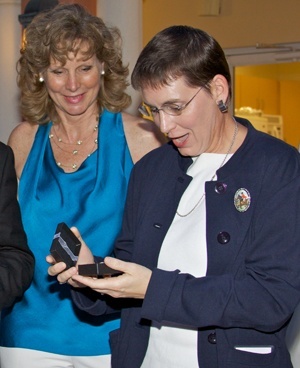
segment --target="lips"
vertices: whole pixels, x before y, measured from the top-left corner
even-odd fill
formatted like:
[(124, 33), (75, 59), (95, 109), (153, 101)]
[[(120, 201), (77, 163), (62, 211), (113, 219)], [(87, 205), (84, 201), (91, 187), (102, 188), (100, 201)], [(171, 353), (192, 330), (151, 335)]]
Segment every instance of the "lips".
[(188, 134), (186, 134), (184, 135), (179, 137), (173, 138), (169, 137), (173, 142), (176, 147), (180, 148), (184, 146), (188, 138)]
[(74, 96), (66, 96), (64, 97), (67, 102), (73, 104), (79, 103), (83, 98), (84, 95), (82, 94)]

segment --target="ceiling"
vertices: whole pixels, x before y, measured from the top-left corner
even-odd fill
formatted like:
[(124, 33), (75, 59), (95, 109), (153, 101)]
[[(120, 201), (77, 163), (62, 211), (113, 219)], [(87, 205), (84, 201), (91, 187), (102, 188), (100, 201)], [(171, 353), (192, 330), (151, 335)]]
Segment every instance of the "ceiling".
[(247, 65), (264, 64), (283, 63), (288, 62), (300, 62), (300, 43), (286, 43), (284, 44), (258, 44), (252, 47), (237, 48), (225, 49), (225, 54), (229, 63), (232, 67), (239, 66)]

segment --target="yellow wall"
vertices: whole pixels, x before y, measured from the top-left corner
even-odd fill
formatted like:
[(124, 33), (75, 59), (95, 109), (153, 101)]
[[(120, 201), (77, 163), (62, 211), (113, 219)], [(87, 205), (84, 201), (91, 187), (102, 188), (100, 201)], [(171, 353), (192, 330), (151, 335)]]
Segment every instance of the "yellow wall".
[(300, 81), (287, 81), (280, 81), (280, 89), (281, 93), (280, 104), (280, 111), (283, 117), (284, 128), (284, 132), (285, 140), (296, 147), (300, 147), (300, 122), (299, 105), (299, 101)]
[(143, 34), (144, 43), (148, 42), (157, 32), (166, 27), (176, 24), (185, 24), (200, 28), (210, 33), (216, 38), (223, 48), (227, 48), (249, 46), (254, 46), (257, 42), (262, 43), (279, 43), (300, 42), (300, 36), (299, 18), (300, 12), (300, 0), (220, 0), (221, 8), (220, 16), (199, 16), (201, 3), (206, 0), (143, 0)]
[(246, 67), (239, 67), (235, 68), (235, 93), (234, 102), (235, 108), (245, 107), (247, 106), (258, 110), (262, 110), (264, 114), (281, 115), (283, 119), (283, 123), (284, 141), (299, 148), (300, 140), (300, 119), (298, 111), (299, 102), (300, 80), (300, 63), (287, 63), (285, 64), (265, 65)]
[(261, 65), (256, 65), (239, 67), (235, 68), (235, 75), (254, 75), (258, 77), (275, 79), (280, 80), (300, 80), (300, 62), (291, 62), (289, 63), (281, 63)]

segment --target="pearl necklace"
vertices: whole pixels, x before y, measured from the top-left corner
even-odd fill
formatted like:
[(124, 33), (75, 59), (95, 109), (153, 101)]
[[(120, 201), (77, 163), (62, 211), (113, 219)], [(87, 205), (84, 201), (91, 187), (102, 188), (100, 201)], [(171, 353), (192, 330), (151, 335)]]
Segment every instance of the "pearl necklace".
[[(79, 146), (82, 146), (87, 143), (94, 134), (98, 129), (98, 124), (99, 116), (97, 116), (96, 119), (97, 123), (93, 129), (92, 133), (91, 133), (86, 137), (82, 139), (78, 139), (75, 143), (63, 142), (62, 138), (58, 136), (52, 125), (51, 130), (51, 131), (49, 135), (49, 138), (58, 148), (59, 149), (67, 154), (78, 157), (79, 155), (80, 157), (80, 151)], [(79, 166), (78, 162), (75, 162), (70, 165), (64, 164), (60, 161), (55, 161), (57, 166), (60, 167), (71, 168), (74, 170), (78, 169)], [(82, 162), (92, 154), (95, 150), (95, 148), (98, 144), (98, 139), (97, 136), (94, 140), (94, 142), (93, 146), (91, 150), (87, 156), (85, 156)], [(70, 150), (72, 151), (68, 150), (59, 145), (62, 144), (69, 146), (76, 146)], [(55, 135), (56, 139), (55, 141), (54, 137)], [(54, 134), (52, 132), (53, 130)]]
[[(229, 154), (235, 142), (238, 131), (238, 125), (236, 120), (234, 118), (235, 123), (235, 127), (233, 137), (230, 145), (228, 151), (227, 151), (223, 160), (221, 164), (216, 171), (210, 180), (211, 181), (213, 181), (216, 176), (217, 171), (225, 164)], [(191, 210), (185, 214), (180, 214), (177, 209), (176, 214), (180, 217), (186, 217), (194, 211), (198, 206), (204, 198), (206, 193), (204, 192), (200, 198)]]

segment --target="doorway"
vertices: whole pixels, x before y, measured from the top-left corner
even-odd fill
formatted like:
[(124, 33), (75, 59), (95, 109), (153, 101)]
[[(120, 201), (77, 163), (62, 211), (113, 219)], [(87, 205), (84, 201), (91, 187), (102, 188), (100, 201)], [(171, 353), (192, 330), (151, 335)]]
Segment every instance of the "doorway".
[[(277, 136), (299, 149), (300, 141), (300, 119), (298, 111), (300, 96), (300, 43), (292, 43), (290, 44), (284, 44), (270, 45), (260, 44), (252, 47), (229, 49), (225, 49), (226, 56), (231, 69), (231, 74), (233, 77), (233, 96), (231, 109), (235, 112), (242, 107), (251, 109), (245, 112), (260, 116), (257, 120), (261, 119), (261, 114), (267, 115), (269, 119), (279, 121), (281, 119), (283, 127)], [(252, 114), (248, 119), (252, 121), (254, 118)], [(272, 125), (272, 131), (276, 133), (276, 129)], [(280, 123), (273, 124), (279, 127)]]

